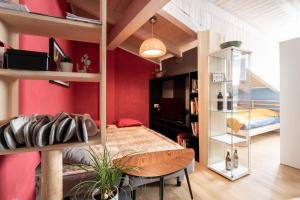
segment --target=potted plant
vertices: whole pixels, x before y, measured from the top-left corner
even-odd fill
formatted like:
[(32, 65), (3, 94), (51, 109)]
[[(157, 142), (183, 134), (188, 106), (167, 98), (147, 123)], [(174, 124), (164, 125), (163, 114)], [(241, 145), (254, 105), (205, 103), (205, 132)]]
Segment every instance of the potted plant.
[(60, 65), (63, 72), (71, 72), (73, 71), (73, 67), (72, 58), (68, 56), (64, 56), (61, 60)]
[[(80, 183), (76, 185), (73, 189), (75, 189), (77, 193), (81, 191), (87, 191), (85, 194), (94, 200), (118, 200), (119, 190), (117, 186), (120, 181), (122, 177), (122, 174), (135, 169), (135, 167), (130, 166), (126, 166), (121, 163), (124, 163), (124, 159), (115, 159), (110, 154), (106, 147), (104, 147), (104, 151), (101, 155), (97, 154), (91, 147), (89, 151), (90, 157), (90, 165), (84, 164), (79, 165), (82, 169), (88, 172), (93, 173), (93, 179), (87, 180)], [(122, 158), (127, 156), (127, 155)]]

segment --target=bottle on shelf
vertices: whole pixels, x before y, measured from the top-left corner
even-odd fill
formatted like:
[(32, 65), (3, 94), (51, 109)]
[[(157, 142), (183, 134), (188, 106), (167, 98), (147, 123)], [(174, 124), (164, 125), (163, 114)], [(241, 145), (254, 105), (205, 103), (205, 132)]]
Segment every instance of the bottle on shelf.
[(225, 159), (226, 170), (230, 171), (232, 168), (232, 160), (230, 154), (229, 150), (228, 152), (227, 150), (226, 161)]
[(223, 110), (223, 96), (221, 92), (219, 92), (217, 98), (218, 99), (217, 102), (217, 109), (219, 110)]
[(233, 166), (234, 168), (238, 168), (238, 158), (239, 160), (238, 155), (236, 148), (234, 151), (233, 160)]
[(232, 95), (230, 91), (227, 96), (227, 110), (232, 110)]

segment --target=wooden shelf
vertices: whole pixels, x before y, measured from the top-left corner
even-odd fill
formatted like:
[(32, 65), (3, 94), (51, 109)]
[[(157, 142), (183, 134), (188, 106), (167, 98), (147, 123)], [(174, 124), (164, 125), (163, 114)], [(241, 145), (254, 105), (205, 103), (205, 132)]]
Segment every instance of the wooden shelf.
[(4, 9), (0, 9), (0, 20), (4, 22), (13, 32), (29, 34), (50, 37), (58, 37), (63, 39), (95, 43), (99, 43), (101, 36), (101, 25), (92, 24), (88, 23), (75, 21), (61, 18), (43, 15), (23, 12), (16, 11)]
[(40, 71), (22, 70), (2, 69), (0, 69), (0, 77), (5, 77), (21, 79), (40, 80), (55, 80), (66, 81), (87, 82), (100, 82), (100, 74), (98, 73), (86, 73), (66, 72), (46, 71)]
[(58, 150), (62, 150), (66, 148), (75, 147), (87, 146), (92, 145), (101, 145), (101, 140), (100, 136), (92, 136), (94, 137), (89, 137), (89, 141), (88, 143), (80, 142), (73, 142), (58, 144), (50, 145), (43, 147), (21, 147), (14, 150), (8, 150), (0, 151), (0, 155), (4, 155), (21, 153), (39, 151), (45, 151)]

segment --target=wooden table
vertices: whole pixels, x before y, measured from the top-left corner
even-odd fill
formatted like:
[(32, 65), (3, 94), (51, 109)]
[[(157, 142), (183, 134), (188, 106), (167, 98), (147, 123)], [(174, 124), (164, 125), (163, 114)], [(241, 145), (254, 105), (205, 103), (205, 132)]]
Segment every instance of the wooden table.
[[(187, 170), (188, 165), (193, 161), (195, 153), (193, 149), (180, 149), (178, 150), (173, 150), (154, 152), (147, 153), (134, 155), (119, 159), (117, 162), (122, 162), (123, 165), (128, 166), (132, 166), (137, 167), (137, 169), (126, 172), (127, 175), (136, 177), (147, 178), (160, 178), (160, 183), (159, 196), (160, 200), (163, 200), (164, 196), (164, 177), (173, 174), (182, 170), (184, 170), (188, 185), (191, 199), (193, 199), (192, 191)], [(135, 200), (136, 197), (135, 190), (133, 190), (133, 199)], [(120, 183), (121, 186), (124, 183)]]

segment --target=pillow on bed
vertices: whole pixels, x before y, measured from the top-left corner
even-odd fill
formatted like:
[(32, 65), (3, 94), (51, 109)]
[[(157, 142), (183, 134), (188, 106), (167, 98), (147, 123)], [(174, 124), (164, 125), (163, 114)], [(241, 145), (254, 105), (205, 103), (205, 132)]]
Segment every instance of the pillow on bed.
[(131, 127), (136, 126), (140, 126), (143, 124), (139, 121), (134, 119), (127, 118), (123, 118), (125, 119), (121, 119), (116, 122), (117, 127), (121, 128), (124, 127)]
[(71, 164), (84, 164), (89, 165), (91, 162), (89, 150), (83, 147), (74, 147), (72, 148), (66, 148), (64, 151), (63, 155), (63, 159), (64, 163)]

